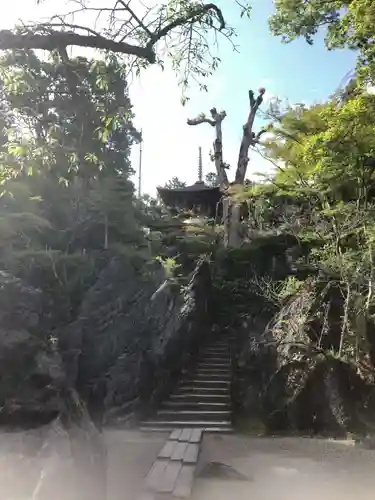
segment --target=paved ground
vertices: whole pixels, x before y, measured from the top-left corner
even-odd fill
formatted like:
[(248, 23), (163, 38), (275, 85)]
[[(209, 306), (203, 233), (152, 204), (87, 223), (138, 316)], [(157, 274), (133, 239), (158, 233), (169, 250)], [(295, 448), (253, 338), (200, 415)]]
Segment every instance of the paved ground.
[(208, 462), (219, 461), (231, 466), (237, 471), (248, 477), (248, 481), (231, 481), (197, 478), (193, 496), (193, 500), (227, 500), (231, 498), (238, 500), (318, 500), (373, 500), (375, 496), (375, 451), (363, 450), (351, 444), (316, 439), (290, 438), (251, 438), (240, 436), (206, 436), (200, 463), (201, 471)]
[[(250, 500), (342, 500), (375, 500), (375, 451), (366, 450), (356, 447), (350, 442), (336, 442), (319, 439), (289, 438), (257, 438), (229, 435), (205, 435), (197, 474), (205, 475), (209, 463), (220, 462), (230, 466), (248, 479), (246, 481), (197, 477), (193, 493), (193, 500)], [(142, 480), (147, 473), (162, 446), (167, 434), (145, 434), (137, 432), (111, 430), (106, 433), (109, 455), (108, 481), (109, 485), (108, 500), (140, 500)]]
[[(232, 435), (205, 435), (194, 488), (192, 500), (375, 500), (375, 452), (356, 447), (350, 442), (334, 442), (321, 439), (285, 438), (256, 438)], [(142, 482), (170, 433), (146, 433), (113, 429), (105, 432), (108, 455), (108, 489), (107, 500), (160, 500), (142, 495)], [(29, 500), (39, 477), (42, 458), (37, 458), (41, 443), (32, 434), (16, 433), (9, 436), (0, 436), (0, 500)], [(244, 476), (246, 480), (228, 480), (216, 476), (207, 479), (207, 470), (212, 462), (222, 462)], [(59, 491), (64, 492), (64, 464), (69, 466), (69, 461), (63, 461), (52, 486)], [(52, 495), (43, 497), (52, 500), (58, 497)], [(63, 438), (62, 452), (67, 447)], [(53, 465), (53, 460), (48, 459), (48, 466)], [(69, 456), (69, 447), (64, 451)]]
[(135, 431), (115, 430), (108, 430), (106, 433), (106, 440), (108, 448), (108, 473), (107, 477), (108, 491), (107, 500), (140, 500), (141, 496), (143, 480), (147, 474), (170, 433), (144, 433)]

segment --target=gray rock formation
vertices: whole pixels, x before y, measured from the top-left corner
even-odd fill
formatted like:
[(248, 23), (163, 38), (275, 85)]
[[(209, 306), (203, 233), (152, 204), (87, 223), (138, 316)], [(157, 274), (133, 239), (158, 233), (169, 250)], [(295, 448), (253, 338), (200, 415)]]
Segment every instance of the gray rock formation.
[(199, 262), (185, 286), (167, 281), (163, 268), (159, 264), (153, 263), (143, 268), (136, 267), (130, 259), (123, 257), (116, 257), (109, 263), (85, 297), (78, 319), (60, 334), (60, 346), (67, 372), (89, 405), (90, 412), (100, 423), (105, 412), (107, 420), (116, 413), (132, 414), (136, 411), (142, 413), (151, 411), (153, 405), (170, 391), (177, 376), (195, 352), (209, 330), (204, 327), (209, 320), (210, 308), (209, 300), (210, 282), (210, 271), (208, 261)]
[(102, 437), (90, 423), (87, 427), (71, 423), (68, 428), (59, 417), (50, 423), (44, 426), (33, 429), (0, 433), (0, 450), (2, 498), (9, 498), (41, 500), (64, 500), (68, 498), (72, 500), (104, 500), (106, 496), (106, 453)]
[(0, 399), (1, 403), (0, 424), (9, 424), (13, 426), (36, 426), (49, 421), (59, 413), (59, 389), (63, 374), (58, 356), (43, 338), (39, 338), (37, 328), (39, 319), (41, 300), (41, 291), (25, 286), (22, 281), (4, 272), (0, 272)]
[[(210, 321), (210, 269), (207, 261), (200, 261), (185, 284), (167, 279), (161, 265), (154, 263), (141, 268), (128, 258), (116, 257), (109, 263), (85, 297), (77, 320), (60, 332), (56, 332), (59, 347), (49, 339), (43, 338), (38, 328), (40, 315), (41, 292), (24, 286), (21, 281), (4, 273), (0, 273), (0, 369), (1, 423), (14, 427), (28, 428), (24, 442), (33, 442), (36, 467), (25, 487), (26, 496), (41, 500), (59, 497), (54, 489), (59, 482), (63, 487), (62, 498), (104, 499), (106, 460), (102, 437), (89, 416), (94, 415), (96, 424), (100, 426), (105, 412), (108, 418), (113, 417), (116, 409), (124, 413), (146, 412), (170, 391), (178, 375), (198, 349), (211, 329), (205, 327)], [(26, 470), (29, 461), (27, 445), (17, 456), (8, 457), (17, 461), (19, 470)], [(88, 404), (89, 414), (76, 389)], [(16, 481), (10, 481), (10, 489), (17, 489)]]
[(268, 429), (272, 431), (294, 430), (299, 431), (331, 432), (337, 435), (349, 431), (362, 431), (362, 423), (359, 417), (359, 410), (363, 409), (371, 389), (357, 373), (355, 367), (329, 352), (337, 352), (340, 340), (340, 330), (343, 300), (339, 291), (316, 279), (310, 279), (305, 282), (303, 289), (284, 305), (279, 313), (263, 332), (256, 331), (252, 321), (248, 328), (246, 347), (242, 351), (238, 363), (239, 369), (242, 373), (240, 393), (243, 399), (242, 405), (247, 413), (259, 408)]
[(103, 500), (105, 493), (105, 450), (102, 437), (90, 419), (89, 415), (73, 387), (70, 387), (55, 342), (41, 336), (38, 327), (41, 308), (41, 291), (25, 286), (22, 281), (4, 272), (0, 272), (0, 426), (0, 455), (3, 498), (31, 498), (41, 500), (64, 498), (77, 499)]

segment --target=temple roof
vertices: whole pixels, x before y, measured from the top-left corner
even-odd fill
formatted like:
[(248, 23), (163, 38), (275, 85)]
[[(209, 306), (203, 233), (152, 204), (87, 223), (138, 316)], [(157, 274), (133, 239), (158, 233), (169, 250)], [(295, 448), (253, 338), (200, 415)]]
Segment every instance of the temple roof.
[(173, 189), (158, 187), (157, 189), (161, 198), (166, 206), (173, 207), (188, 208), (193, 209), (197, 206), (205, 207), (207, 215), (214, 216), (216, 212), (216, 208), (222, 196), (222, 194), (219, 186), (213, 187), (207, 186), (203, 181), (199, 181), (194, 184), (183, 188), (177, 188)]
[(202, 181), (197, 181), (197, 182), (189, 186), (178, 188), (168, 188), (158, 187), (157, 189), (160, 194), (170, 192), (180, 193), (191, 192), (205, 192), (209, 191), (213, 192), (217, 192), (221, 191), (219, 186), (215, 187), (212, 187), (207, 185)]
[(206, 213), (216, 214), (216, 207), (222, 196), (221, 190), (219, 186), (214, 187), (206, 185), (202, 179), (203, 170), (202, 165), (202, 148), (199, 146), (198, 171), (198, 180), (193, 184), (185, 187), (175, 188), (157, 187), (158, 192), (165, 205), (171, 207), (178, 207), (194, 209), (194, 207), (200, 207), (199, 210), (205, 209)]

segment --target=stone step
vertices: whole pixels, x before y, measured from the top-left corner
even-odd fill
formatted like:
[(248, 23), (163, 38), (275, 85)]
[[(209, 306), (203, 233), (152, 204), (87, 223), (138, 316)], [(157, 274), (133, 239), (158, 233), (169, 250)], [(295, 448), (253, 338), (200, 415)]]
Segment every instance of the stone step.
[(194, 373), (189, 376), (184, 377), (181, 381), (181, 383), (183, 383), (191, 385), (195, 385), (196, 381), (199, 384), (207, 382), (218, 383), (222, 382), (228, 384), (230, 384), (231, 380), (231, 377), (228, 373), (227, 375), (221, 374), (217, 375), (213, 374), (206, 375), (208, 374), (194, 374)]
[(201, 353), (198, 359), (201, 360), (207, 359), (207, 357), (214, 356), (225, 357), (229, 359), (231, 354), (229, 349), (219, 349), (221, 350), (213, 349), (209, 349), (202, 352)]
[(201, 382), (202, 381), (214, 382), (215, 383), (222, 381), (227, 383), (231, 380), (231, 376), (230, 373), (224, 374), (220, 374), (216, 375), (211, 373), (212, 374), (200, 374), (193, 372), (191, 373), (187, 373), (181, 380), (182, 383), (186, 382), (197, 381)]
[(231, 365), (230, 361), (216, 361), (210, 362), (209, 360), (205, 360), (201, 362), (200, 362), (196, 365), (196, 369), (230, 369)]
[[(147, 425), (147, 423), (143, 423), (139, 428), (140, 431), (144, 433), (165, 433), (166, 436), (175, 428), (183, 428), (183, 424), (181, 427), (181, 423), (178, 422), (176, 426), (174, 427), (171, 422), (167, 422), (161, 426), (154, 422), (154, 425)], [(220, 434), (228, 434), (233, 433), (233, 429), (232, 424), (228, 422), (228, 425), (218, 426), (207, 426), (203, 425), (202, 429), (205, 433)], [(193, 422), (186, 423), (191, 426)], [(193, 428), (198, 428), (199, 426), (194, 427), (194, 421), (193, 423)]]
[(222, 421), (226, 420), (229, 421), (231, 416), (231, 410), (212, 410), (208, 411), (202, 410), (185, 410), (163, 409), (158, 411), (157, 415), (157, 419), (162, 419), (166, 421), (176, 421), (181, 420), (186, 422), (189, 421), (199, 420), (200, 421)]
[(215, 351), (209, 351), (211, 352), (207, 352), (198, 359), (201, 361), (209, 361), (213, 359), (229, 362), (231, 358), (229, 352), (227, 351), (219, 351), (221, 352)]
[(231, 372), (231, 367), (227, 366), (226, 368), (203, 368), (197, 367), (185, 373), (187, 375), (195, 373), (208, 373), (206, 374), (215, 373), (219, 373), (217, 374), (223, 373), (224, 375), (232, 373)]
[(232, 423), (228, 420), (218, 421), (187, 421), (177, 420), (173, 421), (165, 420), (151, 420), (143, 423), (140, 429), (142, 431), (148, 431), (152, 432), (159, 431), (171, 431), (176, 428), (190, 427), (202, 429), (205, 432), (233, 432)]
[(226, 364), (231, 365), (231, 359), (229, 355), (220, 356), (216, 355), (206, 355), (205, 357), (200, 360), (198, 364), (202, 363), (202, 362), (206, 364), (217, 364), (217, 363), (221, 364), (225, 363)]
[(197, 371), (205, 371), (210, 372), (214, 371), (221, 372), (225, 372), (230, 371), (231, 367), (231, 363), (222, 363), (221, 365), (205, 363), (206, 364), (199, 364), (195, 366), (194, 370)]
[(231, 383), (229, 377), (228, 380), (218, 379), (198, 378), (194, 377), (196, 378), (192, 378), (186, 379), (184, 380), (181, 385), (183, 386), (194, 387), (220, 388), (229, 390), (230, 384)]
[(178, 389), (178, 391), (174, 394), (178, 394), (182, 395), (188, 393), (193, 393), (197, 394), (210, 393), (216, 396), (220, 395), (224, 395), (228, 397), (229, 395), (228, 385), (226, 383), (225, 387), (218, 386), (217, 384), (207, 387), (199, 385), (197, 386), (190, 384), (191, 385), (185, 384), (187, 385), (181, 385)]
[(215, 365), (211, 365), (206, 363), (205, 365), (197, 365), (192, 368), (191, 369), (186, 371), (185, 374), (186, 375), (192, 374), (197, 372), (208, 373), (221, 373), (225, 374), (233, 372), (232, 371), (232, 365), (228, 363), (220, 365), (220, 366)]
[(211, 346), (213, 347), (208, 347), (203, 351), (202, 351), (201, 355), (204, 356), (205, 354), (214, 352), (215, 353), (229, 353), (230, 351), (230, 347), (228, 346), (216, 346), (218, 347)]
[(203, 377), (209, 379), (213, 378), (216, 379), (222, 377), (223, 380), (228, 380), (226, 379), (231, 378), (231, 372), (229, 369), (225, 370), (211, 369), (213, 370), (205, 369), (200, 369), (193, 371), (191, 377), (198, 378), (199, 378)]
[(203, 400), (195, 401), (182, 400), (180, 401), (167, 401), (162, 404), (162, 409), (179, 410), (200, 410), (204, 411), (221, 410), (230, 410), (231, 406), (231, 402), (207, 402)]
[(217, 394), (218, 393), (213, 393), (206, 391), (205, 393), (203, 388), (201, 392), (195, 393), (194, 392), (190, 393), (189, 392), (172, 394), (169, 401), (171, 402), (176, 401), (176, 402), (180, 401), (189, 402), (198, 402), (203, 401), (207, 403), (214, 402), (230, 404), (231, 400), (230, 396), (226, 392)]
[[(231, 413), (232, 404), (230, 394), (232, 368), (231, 357), (231, 338), (221, 337), (203, 347), (197, 358), (195, 367), (188, 370), (180, 380), (174, 393), (170, 395), (168, 400), (163, 402), (156, 416), (142, 424), (141, 430), (150, 431), (167, 431), (188, 428), (201, 429), (205, 432), (232, 432)], [(175, 448), (174, 455), (168, 459), (176, 462), (182, 460), (183, 451), (186, 447), (182, 445)], [(187, 470), (185, 475), (189, 476), (191, 471)]]

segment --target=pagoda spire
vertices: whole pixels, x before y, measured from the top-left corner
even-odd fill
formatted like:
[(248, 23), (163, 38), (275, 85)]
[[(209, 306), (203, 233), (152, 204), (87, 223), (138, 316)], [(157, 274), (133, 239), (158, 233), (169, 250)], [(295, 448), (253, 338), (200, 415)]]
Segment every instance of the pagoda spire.
[(202, 160), (202, 150), (201, 146), (199, 146), (199, 150), (198, 167), (198, 182), (202, 182), (203, 173)]

